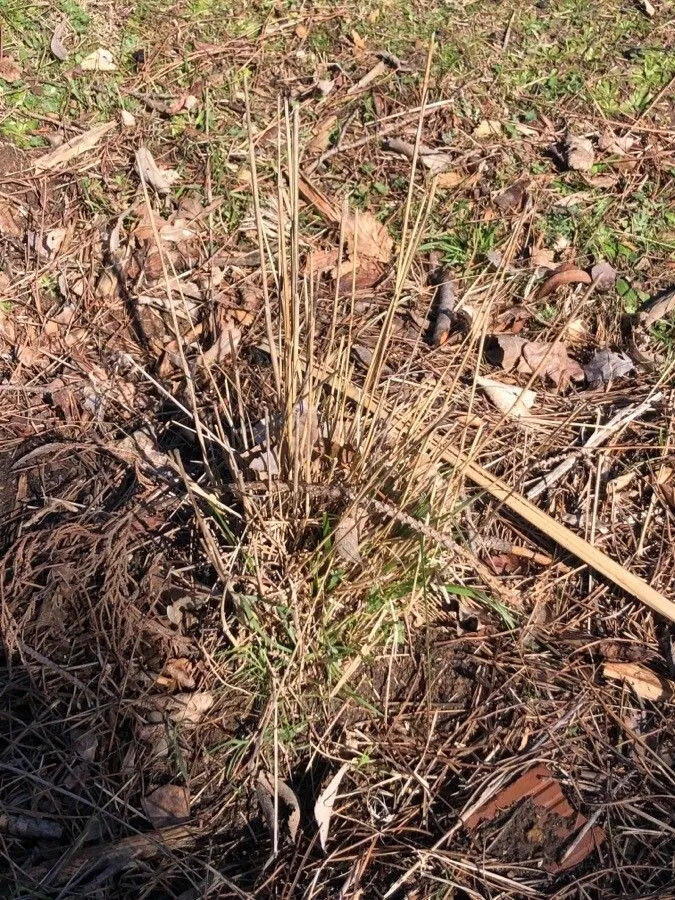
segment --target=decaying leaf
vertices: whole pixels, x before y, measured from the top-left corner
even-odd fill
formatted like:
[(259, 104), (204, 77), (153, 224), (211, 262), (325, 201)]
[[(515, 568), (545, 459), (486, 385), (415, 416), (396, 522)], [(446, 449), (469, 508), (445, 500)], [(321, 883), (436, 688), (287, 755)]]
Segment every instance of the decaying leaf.
[(537, 341), (528, 341), (516, 335), (495, 335), (486, 344), (486, 356), (494, 365), (499, 365), (506, 371), (515, 370), (524, 375), (535, 374), (542, 379), (549, 378), (558, 388), (563, 389), (572, 381), (580, 381), (584, 379), (584, 371), (579, 364), (568, 356), (566, 349), (562, 343), (556, 342), (551, 344)]
[(359, 529), (357, 519), (351, 515), (343, 515), (334, 527), (333, 537), (335, 552), (340, 558), (349, 563), (359, 565), (363, 565), (363, 559), (360, 553), (359, 546)]
[(55, 58), (64, 61), (68, 58), (68, 52), (64, 45), (64, 39), (68, 31), (68, 21), (63, 19), (56, 27), (51, 38), (50, 49)]
[[(453, 158), (450, 153), (442, 151), (437, 151), (421, 143), (418, 150), (418, 156), (419, 162), (433, 174), (439, 174), (445, 172), (452, 167)], [(382, 145), (382, 149), (388, 152), (397, 153), (404, 156), (410, 160), (414, 159), (414, 145), (406, 141), (396, 138), (386, 138)]]
[(106, 72), (112, 72), (117, 70), (117, 66), (114, 61), (112, 53), (108, 50), (104, 48), (99, 48), (86, 56), (79, 64), (79, 68), (83, 71)]
[(635, 692), (642, 699), (653, 701), (672, 698), (675, 694), (675, 683), (666, 679), (661, 678), (648, 668), (638, 663), (628, 662), (608, 662), (603, 665), (602, 675), (607, 679), (625, 681)]
[(34, 165), (36, 173), (51, 171), (60, 167), (75, 158), (93, 149), (107, 133), (116, 127), (116, 123), (112, 121), (94, 127), (83, 134), (71, 139), (56, 149), (38, 158)]
[(330, 781), (324, 790), (319, 796), (314, 807), (314, 813), (315, 819), (319, 827), (319, 838), (322, 849), (325, 851), (333, 809), (341, 781), (350, 767), (350, 763), (344, 763)]
[(528, 415), (536, 400), (537, 393), (529, 389), (523, 389), (516, 385), (504, 384), (488, 377), (476, 376), (476, 383), (485, 393), (488, 398), (502, 414), (511, 418), (518, 418)]
[[(295, 842), (301, 820), (299, 803), (297, 797), (291, 788), (283, 780), (276, 778), (276, 791), (279, 801), (278, 805), (281, 822), (286, 821), (291, 841)], [(258, 780), (256, 788), (256, 793), (263, 816), (270, 831), (274, 834), (275, 828), (275, 806), (274, 802), (275, 790), (275, 784), (273, 776), (262, 770), (258, 776)]]
[(0, 79), (10, 83), (16, 82), (21, 79), (23, 73), (21, 68), (15, 60), (10, 56), (4, 55), (0, 57)]
[(173, 184), (180, 179), (180, 175), (176, 170), (170, 169), (160, 169), (153, 156), (146, 147), (141, 147), (136, 150), (135, 156), (136, 168), (140, 177), (152, 186), (161, 195), (169, 193)]
[(608, 384), (618, 378), (627, 376), (633, 372), (635, 368), (633, 361), (625, 353), (619, 353), (606, 349), (595, 351), (593, 356), (584, 367), (584, 372), (590, 387), (596, 389)]
[(190, 804), (188, 787), (168, 784), (157, 788), (148, 795), (141, 799), (141, 804), (146, 817), (156, 829), (178, 824), (190, 819)]
[(650, 302), (639, 314), (639, 322), (645, 328), (649, 327), (675, 310), (675, 287), (661, 296)]
[(502, 131), (502, 124), (497, 120), (481, 120), (472, 133), (473, 137), (477, 139), (484, 139), (501, 135)]
[(572, 264), (566, 263), (557, 268), (552, 274), (539, 288), (536, 293), (536, 298), (540, 300), (548, 296), (564, 285), (579, 283), (588, 285), (592, 284), (593, 279), (588, 273)]
[(566, 152), (566, 159), (568, 167), (573, 170), (583, 172), (587, 172), (591, 170), (595, 160), (594, 148), (592, 142), (586, 138), (569, 134), (567, 137), (565, 146)]
[(597, 290), (601, 292), (607, 292), (612, 290), (616, 284), (617, 274), (616, 270), (607, 261), (602, 261), (595, 264), (592, 268), (590, 273)]

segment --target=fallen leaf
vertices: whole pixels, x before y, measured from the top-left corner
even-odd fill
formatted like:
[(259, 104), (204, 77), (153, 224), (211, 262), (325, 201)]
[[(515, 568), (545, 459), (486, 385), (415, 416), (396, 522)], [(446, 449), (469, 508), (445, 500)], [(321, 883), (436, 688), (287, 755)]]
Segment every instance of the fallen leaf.
[(354, 255), (358, 258), (363, 257), (384, 263), (390, 262), (393, 249), (393, 240), (385, 226), (376, 219), (372, 213), (366, 211), (357, 213), (349, 212), (346, 219), (345, 228), (347, 245), (350, 255)]
[(21, 68), (12, 57), (4, 55), (5, 56), (0, 57), (0, 79), (1, 79), (9, 83), (15, 82), (21, 79), (23, 73)]
[(548, 249), (542, 248), (533, 252), (530, 261), (532, 266), (536, 268), (544, 268), (550, 270), (555, 270), (557, 266), (555, 259), (555, 251)]
[(328, 148), (330, 141), (330, 137), (337, 124), (337, 116), (332, 115), (321, 121), (315, 129), (313, 136), (307, 147), (307, 151), (312, 154), (322, 153)]
[(24, 233), (24, 229), (19, 224), (15, 215), (15, 204), (7, 198), (4, 198), (0, 209), (0, 235), (8, 237), (19, 237)]
[(587, 172), (591, 170), (595, 160), (593, 144), (589, 139), (572, 135), (568, 135), (566, 141), (566, 159), (568, 167), (573, 170), (583, 172)]
[(611, 291), (615, 287), (617, 276), (616, 270), (607, 261), (602, 261), (595, 264), (591, 270), (591, 277), (598, 291), (603, 292)]
[(485, 139), (491, 137), (500, 136), (502, 132), (502, 123), (496, 120), (481, 120), (472, 133), (473, 137), (477, 139)]
[(197, 692), (193, 693), (184, 693), (178, 694), (170, 698), (171, 703), (168, 709), (170, 716), (174, 722), (178, 724), (195, 725), (199, 723), (205, 714), (214, 705), (214, 700), (213, 695), (209, 692)]
[(359, 33), (355, 30), (352, 30), (350, 36), (355, 47), (361, 50), (365, 49), (366, 43)]
[(520, 211), (527, 196), (527, 182), (522, 179), (499, 193), (494, 198), (494, 204), (504, 213), (511, 213)]
[(536, 400), (537, 394), (533, 390), (520, 388), (516, 385), (503, 384), (493, 379), (481, 376), (476, 376), (476, 383), (485, 393), (488, 398), (501, 413), (511, 418), (518, 418), (528, 415)]
[(360, 553), (359, 544), (359, 533), (358, 523), (355, 517), (351, 515), (344, 515), (336, 524), (333, 533), (333, 539), (335, 551), (340, 558), (349, 563), (359, 565), (363, 565), (363, 559)]
[(142, 180), (147, 181), (161, 195), (169, 193), (172, 186), (180, 179), (180, 175), (176, 170), (170, 169), (160, 169), (149, 150), (145, 147), (141, 147), (136, 150), (135, 156), (136, 168)]
[(75, 158), (93, 149), (107, 133), (116, 127), (116, 123), (112, 121), (94, 127), (83, 134), (71, 139), (56, 149), (40, 157), (35, 161), (34, 168), (37, 173), (54, 170)]
[(455, 170), (442, 172), (438, 177), (436, 183), (437, 189), (452, 189), (472, 179), (474, 177)]
[(635, 139), (629, 136), (618, 136), (608, 129), (601, 136), (598, 141), (598, 148), (603, 151), (619, 156), (625, 156), (635, 144)]
[(68, 58), (68, 52), (64, 45), (63, 41), (68, 31), (68, 20), (63, 20), (56, 26), (51, 39), (50, 49), (55, 58), (64, 61)]
[(657, 675), (651, 670), (640, 664), (629, 662), (624, 663), (616, 662), (608, 662), (603, 665), (602, 675), (606, 678), (612, 680), (619, 680), (627, 683), (640, 698), (655, 701), (662, 698), (669, 699), (675, 695), (675, 683)]
[(322, 849), (326, 851), (326, 844), (329, 833), (331, 819), (335, 802), (341, 781), (350, 767), (350, 763), (344, 763), (330, 781), (324, 790), (319, 796), (314, 807), (314, 813), (315, 819), (319, 827), (319, 838)]
[(639, 314), (639, 322), (645, 328), (649, 327), (675, 310), (675, 288), (668, 291), (663, 295), (655, 300), (650, 302)]
[(114, 61), (112, 53), (108, 50), (104, 48), (100, 48), (87, 55), (79, 64), (79, 68), (83, 71), (108, 72), (116, 71), (117, 67)]
[[(300, 807), (297, 797), (291, 788), (282, 779), (276, 778), (276, 793), (280, 802), (278, 806), (280, 815), (287, 824), (290, 835), (291, 841), (295, 842), (300, 823)], [(275, 783), (271, 775), (261, 770), (258, 776), (256, 792), (263, 816), (270, 831), (275, 833)]]
[(569, 357), (566, 349), (561, 342), (549, 343), (534, 341), (528, 341), (516, 335), (501, 334), (491, 337), (486, 343), (485, 354), (489, 361), (508, 372), (514, 369), (521, 374), (528, 375), (534, 374), (543, 379), (547, 378), (554, 382), (559, 389), (565, 388), (570, 380), (581, 381), (585, 376), (582, 367), (574, 360)]
[(179, 658), (171, 658), (166, 661), (162, 670), (164, 674), (175, 681), (178, 687), (189, 691), (195, 689), (195, 681), (192, 672), (193, 667), (189, 660), (183, 656)]
[(636, 474), (634, 469), (607, 482), (607, 490), (612, 492), (613, 494), (617, 494), (624, 490), (634, 479)]
[(633, 361), (625, 354), (604, 349), (596, 351), (584, 368), (585, 375), (590, 387), (596, 389), (609, 384), (616, 379), (631, 374), (635, 369)]
[(317, 276), (330, 271), (337, 266), (340, 252), (336, 249), (322, 250), (324, 249), (314, 249), (307, 254), (302, 271), (303, 276)]
[(123, 127), (128, 128), (132, 128), (136, 126), (136, 120), (132, 113), (124, 109), (120, 109), (120, 116)]
[(168, 784), (157, 788), (148, 795), (141, 799), (141, 804), (145, 815), (155, 829), (159, 829), (187, 821), (190, 817), (190, 804), (188, 787)]
[[(434, 174), (440, 174), (445, 172), (453, 165), (453, 158), (451, 154), (441, 151), (437, 151), (420, 143), (418, 150), (418, 161)], [(393, 152), (404, 156), (411, 161), (414, 157), (414, 144), (405, 141), (397, 138), (386, 138), (382, 144), (382, 149), (387, 152)]]
[(573, 283), (592, 284), (593, 279), (588, 273), (574, 265), (568, 264), (563, 264), (557, 268), (547, 280), (540, 286), (536, 292), (536, 299), (540, 300), (548, 296), (562, 286)]
[(205, 350), (199, 358), (200, 362), (206, 367), (221, 363), (227, 358), (231, 356), (234, 349), (239, 345), (241, 338), (241, 332), (235, 325), (231, 325), (222, 329), (214, 342), (208, 350)]
[(27, 242), (29, 249), (33, 250), (38, 256), (48, 259), (52, 259), (58, 252), (66, 236), (67, 232), (67, 228), (56, 228), (42, 234), (35, 232), (28, 232), (27, 237)]
[(308, 28), (302, 24), (298, 24), (295, 30), (296, 36), (301, 40), (305, 40), (309, 33)]

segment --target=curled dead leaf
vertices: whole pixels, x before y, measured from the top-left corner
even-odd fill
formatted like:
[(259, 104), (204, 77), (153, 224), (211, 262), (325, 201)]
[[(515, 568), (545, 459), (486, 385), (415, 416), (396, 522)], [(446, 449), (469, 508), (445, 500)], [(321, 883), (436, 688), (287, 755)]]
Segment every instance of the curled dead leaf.
[(585, 375), (590, 387), (596, 389), (609, 384), (616, 379), (630, 375), (635, 369), (632, 359), (623, 353), (619, 353), (606, 349), (596, 351), (584, 368)]
[(350, 767), (350, 763), (344, 763), (330, 781), (326, 787), (318, 797), (314, 807), (314, 813), (315, 819), (319, 827), (319, 838), (322, 849), (326, 851), (326, 844), (329, 833), (331, 819), (335, 802), (341, 781)]
[(153, 156), (147, 148), (143, 147), (139, 147), (135, 154), (136, 168), (140, 178), (150, 184), (161, 195), (169, 193), (173, 185), (180, 179), (180, 175), (176, 170), (168, 169), (161, 169), (157, 164)]
[(170, 703), (168, 707), (168, 711), (171, 718), (176, 724), (191, 725), (197, 725), (214, 704), (214, 697), (209, 691), (204, 692), (184, 693), (177, 694), (170, 698)]
[(536, 400), (537, 393), (529, 389), (523, 389), (516, 385), (504, 384), (488, 377), (476, 376), (476, 383), (485, 393), (488, 398), (502, 414), (511, 418), (518, 418), (528, 415)]
[(379, 262), (386, 263), (390, 261), (393, 249), (393, 240), (385, 226), (376, 219), (374, 215), (367, 212), (349, 212), (346, 217), (345, 226), (347, 245), (350, 255), (354, 255), (358, 258), (363, 257)]
[(640, 698), (655, 701), (663, 698), (668, 699), (675, 696), (675, 683), (660, 677), (650, 669), (638, 663), (628, 662), (608, 662), (603, 665), (602, 675), (607, 679), (623, 681), (631, 687)]
[(64, 19), (56, 27), (51, 38), (50, 49), (55, 58), (64, 61), (68, 58), (68, 52), (64, 44), (64, 39), (68, 31), (68, 21)]
[(89, 54), (79, 63), (79, 67), (82, 71), (105, 72), (113, 72), (117, 70), (112, 53), (108, 50), (104, 48), (98, 48)]
[(501, 366), (506, 372), (514, 370), (525, 375), (536, 375), (543, 379), (547, 378), (554, 382), (559, 389), (564, 389), (571, 381), (581, 381), (585, 378), (583, 368), (574, 360), (568, 356), (565, 346), (560, 342), (549, 343), (536, 341), (528, 341), (516, 335), (500, 334), (488, 339), (485, 346), (485, 354), (490, 363)]
[(555, 270), (551, 276), (540, 286), (536, 293), (536, 298), (541, 299), (545, 298), (564, 285), (578, 283), (590, 285), (593, 280), (591, 276), (583, 270), (571, 264), (564, 264)]
[(273, 834), (277, 829), (275, 825), (275, 805), (274, 801), (275, 793), (279, 797), (278, 809), (280, 816), (287, 826), (291, 841), (295, 842), (301, 820), (300, 807), (296, 794), (284, 781), (279, 778), (275, 781), (273, 776), (262, 770), (258, 776), (258, 780), (256, 788), (256, 793), (263, 817), (269, 829)]

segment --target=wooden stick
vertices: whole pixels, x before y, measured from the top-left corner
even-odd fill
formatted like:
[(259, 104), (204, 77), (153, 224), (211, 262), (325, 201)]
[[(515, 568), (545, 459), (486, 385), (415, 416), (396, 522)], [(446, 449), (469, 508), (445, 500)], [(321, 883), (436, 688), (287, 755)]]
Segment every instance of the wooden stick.
[[(546, 536), (625, 592), (668, 619), (675, 622), (675, 602), (657, 591), (641, 578), (629, 571), (602, 551), (595, 547), (537, 507), (499, 477), (495, 476), (454, 447), (447, 447), (440, 454), (440, 458), (462, 471), (474, 484), (483, 489), (538, 531)], [(371, 395), (367, 395), (355, 385), (341, 383), (334, 374), (317, 362), (312, 368), (314, 377), (325, 382), (334, 390), (342, 393), (378, 418), (386, 419), (389, 426), (403, 433), (409, 430), (411, 415), (393, 412)], [(265, 352), (269, 352), (269, 348), (262, 343), (257, 346)]]

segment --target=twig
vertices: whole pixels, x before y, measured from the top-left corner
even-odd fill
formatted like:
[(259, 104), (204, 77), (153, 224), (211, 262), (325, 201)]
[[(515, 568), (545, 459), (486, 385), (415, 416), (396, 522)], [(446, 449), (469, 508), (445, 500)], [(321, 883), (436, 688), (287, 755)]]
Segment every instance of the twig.
[[(651, 409), (662, 397), (662, 392), (657, 392), (638, 405), (622, 409), (606, 424), (598, 427), (591, 436), (584, 444), (581, 452), (601, 446), (616, 432)], [(574, 466), (580, 454), (578, 449), (565, 459), (551, 471), (538, 480), (535, 484), (526, 494), (527, 500), (534, 500), (568, 473)]]

